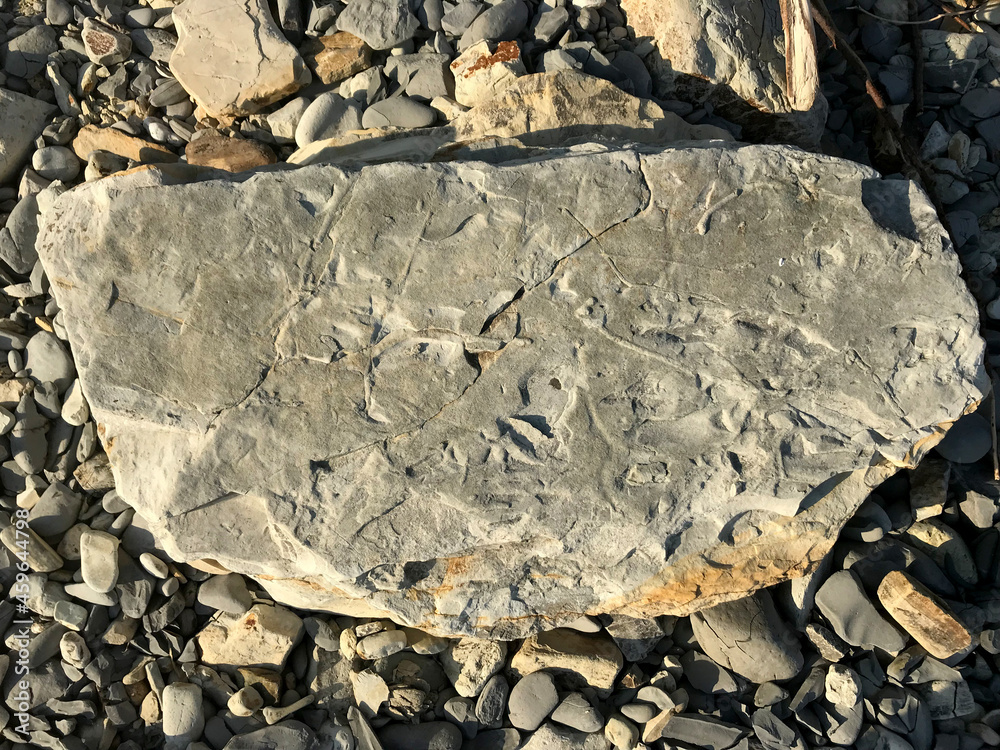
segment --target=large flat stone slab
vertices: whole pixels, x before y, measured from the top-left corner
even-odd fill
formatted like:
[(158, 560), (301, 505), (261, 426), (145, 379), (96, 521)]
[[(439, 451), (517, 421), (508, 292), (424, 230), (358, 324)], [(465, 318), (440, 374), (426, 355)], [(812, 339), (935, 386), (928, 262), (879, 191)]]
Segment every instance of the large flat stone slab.
[(206, 559), (254, 576), (285, 602), (363, 614), (380, 612), (429, 631), (512, 638), (598, 611), (640, 616), (691, 612), (812, 569), (871, 486), (932, 448), (952, 421), (981, 401), (985, 381), (975, 305), (958, 277), (958, 261), (926, 197), (908, 181), (884, 181), (864, 166), (781, 147), (723, 145), (669, 149), (612, 149), (593, 145), (510, 163), (385, 164), (352, 170), (323, 165), (236, 175), (176, 166), (144, 170), (83, 185), (61, 197), (45, 217), (38, 249), (64, 316), (83, 385), (123, 495), (174, 556)]

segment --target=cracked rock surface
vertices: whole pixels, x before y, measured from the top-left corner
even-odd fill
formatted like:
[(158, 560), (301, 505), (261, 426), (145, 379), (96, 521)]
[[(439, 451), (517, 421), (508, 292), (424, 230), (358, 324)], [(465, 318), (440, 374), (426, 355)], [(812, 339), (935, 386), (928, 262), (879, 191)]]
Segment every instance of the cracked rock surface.
[(178, 167), (145, 170), (88, 184), (60, 197), (45, 217), (37, 249), (62, 310), (83, 387), (113, 467), (117, 490), (177, 559), (207, 558), (254, 577), (282, 602), (367, 616), (379, 613), (434, 633), (515, 638), (598, 611), (640, 616), (687, 612), (741, 596), (813, 567), (873, 485), (933, 447), (947, 424), (981, 401), (982, 353), (973, 300), (958, 278), (958, 261), (925, 196), (907, 181), (884, 181), (866, 167), (785, 147), (717, 145), (674, 149), (582, 147), (509, 163), (388, 164), (349, 170), (324, 165), (240, 175)]

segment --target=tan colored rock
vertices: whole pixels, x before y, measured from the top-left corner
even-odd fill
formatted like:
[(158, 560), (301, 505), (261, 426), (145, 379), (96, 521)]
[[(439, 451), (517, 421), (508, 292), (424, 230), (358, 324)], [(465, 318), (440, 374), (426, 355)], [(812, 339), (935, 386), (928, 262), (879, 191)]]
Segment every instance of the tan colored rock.
[[(829, 108), (819, 89), (818, 76), (800, 82), (798, 94), (793, 96), (786, 81), (785, 39), (781, 14), (777, 12), (777, 3), (769, 0), (622, 0), (621, 6), (636, 37), (651, 39), (656, 49), (645, 59), (653, 76), (653, 93), (659, 98), (679, 98), (696, 102), (708, 101), (713, 105), (715, 114), (742, 126), (746, 140), (764, 139), (768, 142), (790, 142), (809, 148), (818, 146)], [(798, 31), (802, 65), (815, 71), (815, 50), (810, 40), (800, 36), (811, 31), (811, 22), (791, 24)], [(813, 104), (805, 111), (795, 111), (809, 101)]]
[(572, 70), (520, 77), (496, 97), (457, 116), (452, 122), (455, 141), (469, 141), (485, 137), (515, 138), (527, 145), (563, 145), (568, 138), (619, 139), (640, 143), (659, 143), (678, 140), (733, 140), (728, 132), (713, 126), (691, 125), (675, 114), (664, 110), (653, 101), (632, 96), (610, 82)]
[(339, 32), (307, 41), (302, 48), (302, 53), (308, 66), (324, 84), (333, 84), (342, 81), (370, 67), (372, 50), (359, 38), (347, 32)]
[(203, 629), (196, 638), (202, 655), (202, 663), (214, 668), (233, 669), (243, 666), (259, 667), (279, 671), (283, 668), (288, 655), (301, 639), (304, 628), (300, 618), (285, 607), (256, 604), (246, 613), (240, 616), (223, 614)]
[(521, 58), (521, 49), (516, 41), (506, 41), (498, 44), (482, 41), (471, 46), (452, 62), (450, 67), (455, 79), (455, 100), (460, 104), (471, 107), (495, 97), (501, 93), (519, 77), (525, 75), (527, 71)]
[(975, 563), (966, 544), (959, 534), (947, 524), (935, 518), (916, 522), (907, 529), (905, 541), (926, 554), (951, 577), (955, 577), (970, 586), (975, 585), (979, 579)]
[(26, 378), (12, 379), (0, 381), (0, 406), (9, 410), (16, 408), (21, 399), (24, 394), (33, 390), (33, 382)]
[(574, 687), (589, 686), (602, 691), (611, 689), (615, 679), (625, 660), (621, 652), (611, 639), (604, 634), (586, 634), (564, 628), (560, 628), (536, 634), (525, 640), (511, 662), (511, 669), (523, 676), (544, 669), (562, 677), (567, 685)]
[(161, 145), (129, 135), (115, 128), (101, 128), (94, 125), (89, 125), (81, 129), (71, 144), (71, 148), (78, 157), (85, 160), (92, 151), (99, 150), (110, 152), (123, 158), (142, 163), (172, 163), (178, 161), (178, 156)]
[(957, 619), (945, 603), (910, 575), (902, 571), (892, 571), (883, 579), (878, 589), (879, 599), (891, 616), (931, 655), (940, 659), (947, 659), (965, 650), (972, 642), (972, 635)]
[(89, 492), (98, 492), (107, 491), (115, 487), (114, 478), (110, 463), (106, 454), (102, 451), (96, 454), (79, 465), (74, 472), (74, 476), (80, 484), (81, 488)]
[(239, 138), (217, 137), (201, 137), (187, 144), (185, 151), (188, 164), (211, 167), (233, 172), (239, 172), (275, 163), (277, 159), (272, 149), (266, 145), (257, 141)]
[(311, 81), (311, 74), (295, 47), (285, 39), (263, 0), (186, 0), (172, 14), (178, 34), (178, 42), (170, 58), (170, 66), (177, 79), (196, 102), (212, 117), (250, 115), (292, 93)]

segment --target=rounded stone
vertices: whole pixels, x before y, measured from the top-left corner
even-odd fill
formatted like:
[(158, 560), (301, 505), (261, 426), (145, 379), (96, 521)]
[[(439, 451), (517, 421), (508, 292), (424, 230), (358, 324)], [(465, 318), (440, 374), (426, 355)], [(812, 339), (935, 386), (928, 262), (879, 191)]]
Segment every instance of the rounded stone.
[(162, 728), (169, 746), (181, 747), (200, 738), (204, 728), (205, 722), (201, 687), (190, 683), (172, 683), (162, 689)]
[(36, 150), (32, 158), (32, 168), (41, 176), (49, 181), (59, 180), (63, 182), (71, 182), (79, 175), (81, 168), (81, 163), (77, 156), (68, 148), (61, 146), (49, 146)]
[(247, 587), (245, 579), (239, 574), (232, 573), (226, 575), (214, 576), (203, 583), (199, 588), (197, 598), (198, 602), (208, 607), (232, 614), (241, 614), (249, 610), (254, 602)]
[(967, 464), (974, 463), (987, 455), (992, 446), (991, 426), (988, 420), (977, 412), (963, 416), (955, 422), (935, 448), (939, 455), (948, 460), (956, 463)]
[(336, 137), (352, 130), (362, 129), (362, 120), (360, 108), (357, 101), (345, 99), (335, 92), (328, 92), (317, 97), (304, 111), (295, 129), (295, 142), (300, 148), (316, 141)]
[(432, 126), (436, 121), (436, 112), (432, 108), (411, 99), (400, 96), (378, 102), (366, 109), (362, 117), (362, 127), (366, 129), (395, 127), (400, 128), (420, 128)]
[(531, 731), (536, 730), (560, 703), (553, 678), (548, 672), (540, 671), (528, 675), (517, 682), (511, 690), (508, 702), (508, 711), (511, 724), (517, 729)]
[(31, 337), (25, 349), (25, 367), (29, 377), (37, 383), (51, 382), (56, 385), (58, 393), (63, 394), (73, 381), (75, 376), (75, 365), (65, 345), (55, 334), (42, 330)]

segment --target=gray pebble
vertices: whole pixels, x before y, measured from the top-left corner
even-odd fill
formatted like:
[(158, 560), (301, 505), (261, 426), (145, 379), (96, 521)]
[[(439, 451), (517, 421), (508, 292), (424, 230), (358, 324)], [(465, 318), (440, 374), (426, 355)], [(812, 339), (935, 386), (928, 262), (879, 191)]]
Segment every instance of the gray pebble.
[(45, 9), (45, 16), (47, 21), (54, 26), (65, 26), (74, 21), (73, 6), (66, 0), (46, 0)]
[(55, 334), (42, 330), (32, 336), (25, 349), (25, 365), (29, 377), (37, 383), (46, 382), (54, 382), (60, 394), (65, 392), (75, 378), (75, 366), (65, 344)]
[(28, 521), (31, 528), (44, 537), (60, 536), (70, 529), (76, 522), (82, 503), (82, 497), (60, 482), (54, 482), (43, 492), (39, 500), (29, 513)]
[(830, 623), (837, 635), (851, 645), (867, 648), (877, 647), (894, 654), (906, 647), (907, 637), (881, 615), (869, 599), (856, 575), (852, 571), (842, 570), (831, 575), (816, 592), (815, 604)]
[(940, 442), (935, 447), (936, 452), (947, 460), (957, 463), (968, 464), (974, 463), (982, 458), (991, 450), (992, 444), (991, 426), (989, 421), (980, 414), (972, 413), (959, 418), (951, 427)]
[(1000, 89), (989, 87), (980, 86), (965, 93), (961, 100), (961, 104), (975, 119), (985, 119), (1000, 115)]
[(524, 677), (515, 684), (511, 690), (508, 702), (508, 713), (510, 722), (515, 728), (527, 731), (533, 731), (539, 727), (558, 705), (559, 701), (553, 678), (550, 674), (544, 671), (538, 671)]
[(197, 598), (198, 602), (208, 607), (232, 614), (242, 614), (251, 608), (253, 601), (244, 579), (241, 575), (234, 573), (211, 577), (199, 587)]
[(364, 111), (361, 123), (363, 128), (385, 128), (389, 127), (408, 128), (421, 128), (433, 125), (437, 116), (435, 111), (429, 107), (406, 97), (401, 96), (381, 101), (376, 103)]
[(353, 130), (362, 129), (361, 109), (355, 100), (347, 100), (332, 91), (318, 96), (304, 111), (295, 129), (295, 141), (299, 148), (316, 141), (339, 136)]
[(483, 12), (484, 4), (473, 0), (464, 0), (445, 12), (441, 22), (442, 29), (449, 34), (459, 36), (465, 32), (476, 18)]
[(163, 688), (161, 706), (163, 731), (167, 739), (167, 744), (182, 747), (201, 737), (205, 723), (205, 717), (202, 698), (202, 687), (189, 683), (173, 683)]
[(552, 721), (559, 723), (585, 733), (594, 733), (600, 731), (604, 725), (604, 719), (600, 714), (581, 693), (571, 693), (565, 697), (552, 714)]
[(444, 721), (431, 721), (413, 725), (391, 724), (384, 727), (378, 731), (378, 738), (387, 750), (459, 750), (462, 746), (463, 740), (461, 731), (454, 724)]
[(502, 725), (504, 713), (506, 709), (509, 692), (509, 686), (505, 678), (498, 674), (491, 677), (484, 686), (476, 702), (476, 715), (479, 722), (483, 727), (492, 728), (498, 728)]
[(477, 42), (483, 40), (496, 41), (509, 41), (515, 39), (527, 25), (529, 18), (528, 6), (521, 0), (501, 0), (503, 1), (491, 7), (477, 17), (463, 34), (458, 44), (458, 50), (463, 51)]
[(348, 32), (360, 38), (375, 50), (388, 50), (413, 37), (419, 27), (419, 21), (410, 10), (406, 0), (352, 0), (337, 18), (337, 30)]

